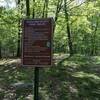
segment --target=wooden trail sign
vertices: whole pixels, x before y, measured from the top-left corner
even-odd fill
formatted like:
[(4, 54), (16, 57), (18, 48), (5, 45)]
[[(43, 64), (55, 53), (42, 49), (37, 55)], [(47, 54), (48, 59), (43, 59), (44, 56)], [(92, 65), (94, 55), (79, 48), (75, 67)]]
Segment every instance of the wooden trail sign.
[(53, 30), (53, 19), (51, 18), (48, 18), (44, 19), (27, 19), (23, 20), (23, 25), (22, 40), (22, 65), (25, 66), (36, 66), (34, 67), (38, 66), (39, 67), (52, 65), (52, 46)]

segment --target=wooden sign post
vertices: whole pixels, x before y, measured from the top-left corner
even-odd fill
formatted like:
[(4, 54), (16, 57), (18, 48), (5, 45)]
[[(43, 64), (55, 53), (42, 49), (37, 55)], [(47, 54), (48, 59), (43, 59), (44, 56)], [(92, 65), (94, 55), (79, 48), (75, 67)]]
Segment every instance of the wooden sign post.
[(46, 66), (44, 67), (51, 66), (52, 64), (52, 46), (53, 30), (53, 19), (51, 18), (46, 18), (44, 19), (29, 19), (23, 20), (23, 26), (22, 43), (22, 65), (28, 67), (28, 66), (35, 67), (35, 78), (34, 83), (35, 81), (34, 86), (34, 100), (38, 100), (38, 86), (39, 82), (38, 84), (39, 78), (39, 67), (43, 67)]

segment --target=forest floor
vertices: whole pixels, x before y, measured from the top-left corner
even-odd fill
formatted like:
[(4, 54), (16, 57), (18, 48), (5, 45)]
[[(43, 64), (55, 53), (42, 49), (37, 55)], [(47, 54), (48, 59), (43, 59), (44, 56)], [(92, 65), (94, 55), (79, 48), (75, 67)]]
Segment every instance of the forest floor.
[[(51, 68), (40, 68), (40, 92), (40, 100), (100, 100), (100, 57), (98, 56), (91, 56), (75, 55), (72, 57), (66, 57), (69, 55), (61, 54), (55, 54), (54, 59), (55, 59), (54, 64)], [(34, 76), (34, 68), (22, 68), (20, 65), (20, 59), (16, 59), (1, 59), (0, 62), (0, 100), (33, 100), (29, 98), (32, 98), (32, 88)]]

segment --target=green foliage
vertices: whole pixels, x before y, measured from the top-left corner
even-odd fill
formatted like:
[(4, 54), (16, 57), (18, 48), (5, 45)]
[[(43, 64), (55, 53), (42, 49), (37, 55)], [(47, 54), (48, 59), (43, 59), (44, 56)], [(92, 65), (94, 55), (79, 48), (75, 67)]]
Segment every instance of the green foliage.
[[(69, 20), (71, 35), (72, 44), (74, 53), (79, 53), (89, 55), (99, 55), (100, 53), (100, 45), (99, 47), (100, 39), (100, 33), (99, 29), (100, 25), (100, 18), (99, 12), (100, 8), (98, 4), (100, 3), (100, 1), (99, 0), (93, 1), (95, 2), (90, 1), (86, 1), (88, 2), (82, 4), (74, 1), (75, 0), (71, 1), (69, 1), (71, 0), (67, 1), (67, 11), (69, 15)], [(64, 52), (69, 53), (68, 42), (68, 37), (66, 31), (66, 25), (64, 15), (64, 6), (62, 1), (61, 8), (60, 7), (59, 9), (61, 1), (59, 0), (56, 1), (52, 0), (48, 1), (48, 7), (44, 9), (46, 1), (38, 0), (36, 0), (34, 4), (33, 5), (33, 1), (31, 0), (30, 3), (30, 11), (31, 15), (30, 18), (32, 18), (33, 8), (34, 7), (35, 12), (35, 16), (36, 18), (40, 18), (44, 16), (42, 15), (46, 12), (48, 16), (48, 17), (52, 17), (56, 18), (57, 16), (57, 21), (55, 22), (56, 28), (55, 26), (54, 39), (54, 52)], [(25, 1), (21, 1), (19, 6), (15, 6), (17, 7), (12, 9), (1, 7), (0, 10), (1, 10), (0, 17), (0, 41), (2, 41), (1, 46), (2, 44), (2, 51), (4, 51), (7, 53), (1, 55), (7, 56), (8, 53), (12, 55), (14, 52), (14, 56), (15, 55), (17, 51), (18, 29), (18, 24), (19, 18), (25, 18), (26, 10), (25, 3), (26, 3)], [(58, 10), (60, 9), (60, 11)], [(47, 12), (45, 11), (47, 10)], [(13, 49), (10, 49), (11, 48)]]
[(17, 36), (18, 28), (17, 30), (18, 24), (17, 25), (18, 19), (18, 17), (16, 13), (16, 9), (12, 10), (12, 9), (9, 10), (8, 8), (8, 10), (4, 8), (3, 8), (1, 13), (0, 14), (1, 18), (0, 16), (0, 23), (1, 21), (0, 26), (0, 40), (2, 44), (2, 49), (4, 57), (5, 56), (11, 56), (6, 53), (12, 53), (16, 51), (17, 40)]
[[(29, 19), (33, 17), (33, 8), (35, 12), (35, 18), (48, 17), (53, 17), (55, 21), (54, 35), (53, 40), (54, 40), (54, 44), (53, 49), (54, 47), (54, 53), (59, 53), (54, 56), (55, 60), (55, 64), (52, 68), (40, 69), (40, 98), (44, 100), (99, 100), (100, 98), (100, 57), (97, 55), (100, 55), (100, 4), (100, 0), (76, 0), (65, 0), (67, 1), (66, 6), (66, 11), (68, 15), (67, 17), (69, 18), (67, 21), (65, 20), (64, 3), (62, 0), (35, 0), (34, 4), (33, 3), (34, 0), (29, 0), (30, 2), (30, 15)], [(18, 32), (19, 32), (21, 36), (21, 26), (19, 22), (20, 21), (24, 18), (26, 18), (26, 4), (25, 0), (21, 0), (20, 4), (13, 8), (4, 7), (0, 7), (0, 59), (2, 53), (2, 57), (6, 57), (11, 56), (15, 57), (17, 51), (18, 45), (17, 47), (19, 37), (18, 36)], [(16, 58), (14, 61), (13, 59), (5, 60), (1, 59), (3, 60), (0, 60), (0, 100), (4, 100), (2, 99), (5, 98), (13, 100), (16, 98), (19, 100), (25, 100), (26, 95), (32, 94), (32, 87), (27, 89), (27, 88), (22, 89), (22, 88), (12, 90), (11, 85), (15, 83), (20, 83), (26, 84), (30, 83), (33, 84), (33, 75), (34, 73), (32, 69), (19, 68), (18, 69), (19, 65), (17, 65)], [(68, 25), (69, 24), (71, 35), (70, 39), (72, 40), (72, 46), (74, 53), (73, 57), (66, 58), (69, 54), (69, 49), (67, 29)], [(9, 1), (5, 0), (9, 3), (11, 3)]]

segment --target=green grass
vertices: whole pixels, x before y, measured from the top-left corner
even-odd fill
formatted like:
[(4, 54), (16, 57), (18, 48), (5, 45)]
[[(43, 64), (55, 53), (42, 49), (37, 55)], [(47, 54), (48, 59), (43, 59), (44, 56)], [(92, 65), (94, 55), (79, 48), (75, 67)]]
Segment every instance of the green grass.
[[(54, 56), (55, 60), (55, 65), (50, 68), (40, 68), (40, 96), (41, 100), (100, 100), (100, 57), (98, 56), (91, 56), (75, 55), (72, 57), (67, 58), (68, 55), (62, 54), (57, 54)], [(11, 86), (13, 85), (11, 84), (20, 83), (26, 84), (30, 83), (33, 84), (34, 68), (22, 68), (20, 65), (19, 59), (1, 59), (0, 62), (0, 100), (4, 100), (2, 99), (5, 98), (10, 99), (16, 97), (15, 95), (17, 95), (18, 100), (25, 100), (25, 99), (29, 94), (32, 95), (32, 89), (28, 88), (24, 89), (20, 88), (19, 87), (18, 92), (16, 88), (12, 90)]]

